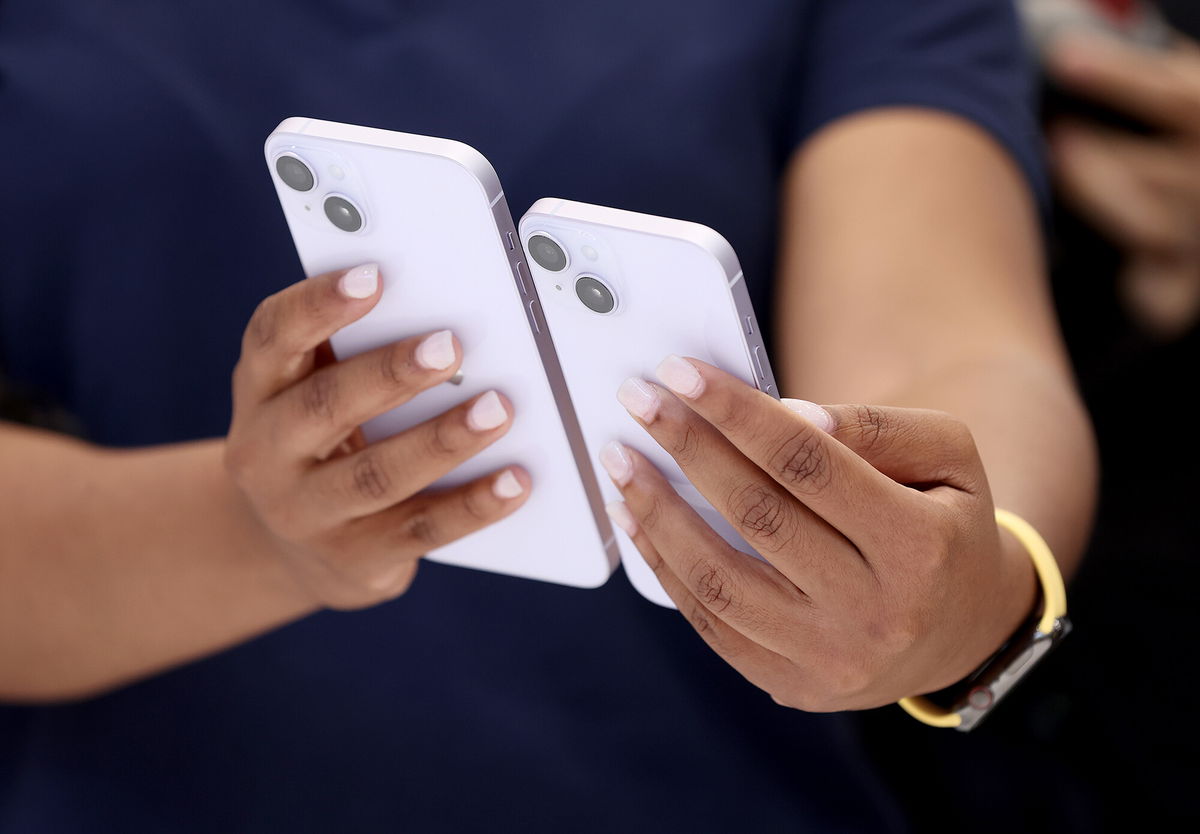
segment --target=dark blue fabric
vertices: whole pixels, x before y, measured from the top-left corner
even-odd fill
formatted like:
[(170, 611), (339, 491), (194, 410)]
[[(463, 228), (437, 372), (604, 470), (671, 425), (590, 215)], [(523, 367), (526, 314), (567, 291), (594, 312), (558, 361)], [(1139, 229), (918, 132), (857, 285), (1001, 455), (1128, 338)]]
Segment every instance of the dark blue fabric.
[[(720, 229), (738, 250), (761, 317), (769, 320), (778, 180), (791, 150), (830, 120), (860, 108), (911, 103), (959, 112), (995, 134), (1037, 183), (1037, 158), (1012, 12), (1006, 0), (739, 0), (611, 0), (591, 4), (528, 0), (385, 0), (128, 3), (111, 0), (2, 0), (0, 15), (0, 359), (16, 381), (66, 404), (97, 443), (134, 446), (222, 434), (229, 418), (228, 382), (243, 327), (257, 300), (301, 276), (260, 152), (264, 136), (286, 115), (307, 115), (461, 139), (490, 156), (516, 215), (539, 196), (556, 195), (700, 221)], [(323, 613), (214, 657), (85, 703), (45, 708), (0, 708), (0, 831), (685, 831), (884, 831), (903, 827), (844, 719), (780, 709), (716, 658), (677, 615), (644, 602), (619, 574), (600, 591), (580, 591), (429, 564), (400, 601), (354, 614)]]

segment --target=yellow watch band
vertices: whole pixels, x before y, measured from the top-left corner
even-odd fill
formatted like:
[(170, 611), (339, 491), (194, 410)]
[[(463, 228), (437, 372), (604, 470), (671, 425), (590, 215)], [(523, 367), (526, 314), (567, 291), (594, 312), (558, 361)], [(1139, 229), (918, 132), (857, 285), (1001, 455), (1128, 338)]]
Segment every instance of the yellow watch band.
[[(1012, 533), (1025, 548), (1033, 562), (1042, 589), (1043, 611), (1037, 627), (1039, 633), (1049, 635), (1053, 632), (1056, 621), (1066, 616), (1067, 610), (1065, 584), (1056, 560), (1046, 542), (1030, 524), (1012, 512), (997, 508), (994, 513), (998, 526)], [(914, 696), (902, 699), (898, 703), (910, 716), (930, 726), (942, 728), (956, 728), (962, 724), (962, 716), (953, 711), (939, 706), (923, 696)]]

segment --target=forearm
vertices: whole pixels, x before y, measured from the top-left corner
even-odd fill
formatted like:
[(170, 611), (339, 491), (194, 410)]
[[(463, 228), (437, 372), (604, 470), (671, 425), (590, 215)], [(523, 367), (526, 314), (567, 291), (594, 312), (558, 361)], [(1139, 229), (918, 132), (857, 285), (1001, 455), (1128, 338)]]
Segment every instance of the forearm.
[(953, 118), (917, 111), (892, 111), (849, 119), (819, 135), (795, 161), (789, 179), (778, 325), (780, 366), (785, 394), (825, 402), (861, 402), (941, 409), (962, 418), (971, 429), (985, 464), (995, 503), (1023, 515), (1042, 532), (1068, 575), (1077, 567), (1090, 524), (1096, 480), (1096, 459), (1089, 421), (1074, 390), (1044, 276), (1034, 209), (1015, 166), (981, 130)]
[(298, 589), (254, 518), (245, 510), (223, 470), (221, 441), (209, 441), (131, 451), (106, 451), (56, 435), (0, 424), (0, 504), (3, 520), (0, 563), (0, 700), (43, 700), (89, 694), (230, 646), (307, 613), (313, 607)]

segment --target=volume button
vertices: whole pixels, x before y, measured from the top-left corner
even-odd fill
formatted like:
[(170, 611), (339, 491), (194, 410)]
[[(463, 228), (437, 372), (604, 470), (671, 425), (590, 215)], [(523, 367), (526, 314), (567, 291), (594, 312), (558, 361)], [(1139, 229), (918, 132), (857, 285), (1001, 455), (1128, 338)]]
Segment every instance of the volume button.
[(544, 328), (544, 321), (541, 315), (540, 306), (536, 299), (529, 302), (528, 309), (531, 323), (535, 332), (540, 334)]
[(760, 380), (765, 380), (766, 378), (765, 370), (763, 362), (763, 347), (760, 345), (754, 348), (753, 355), (756, 372)]
[(523, 261), (518, 261), (514, 268), (520, 292), (524, 296), (528, 296), (527, 280), (531, 280)]

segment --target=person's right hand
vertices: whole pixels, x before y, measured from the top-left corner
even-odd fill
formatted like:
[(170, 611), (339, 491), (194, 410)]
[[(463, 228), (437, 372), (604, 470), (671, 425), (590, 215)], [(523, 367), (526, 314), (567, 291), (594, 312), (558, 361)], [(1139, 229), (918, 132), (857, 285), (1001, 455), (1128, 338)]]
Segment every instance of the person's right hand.
[(327, 344), (331, 334), (372, 310), (381, 294), (377, 266), (371, 264), (307, 279), (263, 300), (244, 332), (241, 357), (233, 376), (233, 416), (225, 451), (226, 468), (279, 553), (315, 605), (357, 609), (403, 594), (412, 581), (420, 555), (507, 516), (522, 504), (530, 488), (529, 475), (515, 465), (449, 490), (423, 493), (424, 488), (502, 436), (511, 425), (512, 405), (498, 392), (485, 392), (434, 418), (372, 445), (366, 445), (358, 426), (453, 376), (461, 361), (461, 347), (448, 330), (416, 336), (337, 362)]

